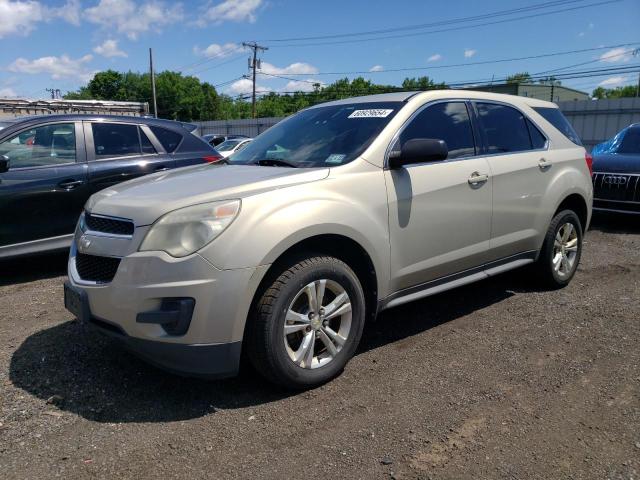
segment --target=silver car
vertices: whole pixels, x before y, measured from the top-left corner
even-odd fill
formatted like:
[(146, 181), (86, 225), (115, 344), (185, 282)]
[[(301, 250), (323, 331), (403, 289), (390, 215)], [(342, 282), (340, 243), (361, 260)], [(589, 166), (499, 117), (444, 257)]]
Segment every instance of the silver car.
[(373, 320), (380, 311), (531, 263), (542, 281), (554, 289), (570, 283), (580, 259), (583, 234), (591, 220), (592, 190), (589, 162), (581, 145), (555, 104), (534, 99), (485, 93), (440, 90), (420, 93), (397, 93), (354, 98), (319, 105), (297, 113), (261, 134), (224, 164), (207, 165), (160, 173), (112, 187), (91, 196), (79, 221), (68, 264), (65, 304), (78, 318), (117, 339), (147, 361), (174, 372), (203, 377), (235, 376), (243, 353), (267, 379), (290, 388), (309, 388), (337, 376), (357, 349), (365, 322)]

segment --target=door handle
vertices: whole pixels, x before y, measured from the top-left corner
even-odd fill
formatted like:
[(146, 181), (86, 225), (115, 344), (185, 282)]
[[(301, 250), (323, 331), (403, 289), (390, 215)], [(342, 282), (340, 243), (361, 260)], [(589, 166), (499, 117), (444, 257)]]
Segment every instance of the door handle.
[(541, 158), (538, 162), (538, 165), (541, 171), (545, 171), (549, 169), (552, 165), (552, 163), (545, 158)]
[(153, 171), (158, 172), (165, 171), (169, 170), (169, 167), (164, 166), (160, 166), (154, 169), (156, 170)]
[(84, 181), (82, 180), (65, 180), (67, 181), (59, 182), (58, 186), (66, 190), (71, 190), (75, 188), (84, 183)]
[(489, 178), (489, 174), (481, 174), (477, 171), (472, 173), (468, 179), (468, 183), (473, 186), (479, 186), (487, 182)]

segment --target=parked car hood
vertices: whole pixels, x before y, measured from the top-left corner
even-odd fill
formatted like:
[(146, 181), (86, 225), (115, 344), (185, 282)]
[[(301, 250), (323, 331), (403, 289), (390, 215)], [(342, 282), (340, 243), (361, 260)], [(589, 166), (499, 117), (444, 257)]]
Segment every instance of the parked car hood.
[(593, 168), (594, 172), (629, 173), (640, 173), (640, 154), (622, 154), (612, 153), (610, 154), (599, 154), (593, 155)]
[(301, 169), (281, 167), (228, 165), (202, 165), (153, 174), (113, 186), (94, 194), (87, 203), (86, 209), (92, 213), (132, 219), (137, 226), (149, 225), (165, 213), (187, 206), (212, 201), (230, 199), (238, 199), (266, 191), (319, 180), (326, 178), (329, 173), (329, 168), (311, 169)]

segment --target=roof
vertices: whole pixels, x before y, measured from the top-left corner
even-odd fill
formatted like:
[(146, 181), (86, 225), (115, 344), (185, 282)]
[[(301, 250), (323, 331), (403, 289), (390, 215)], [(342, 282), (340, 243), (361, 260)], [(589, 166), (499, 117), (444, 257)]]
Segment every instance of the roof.
[(319, 104), (310, 108), (357, 103), (390, 102), (405, 102), (414, 101), (422, 103), (432, 100), (452, 98), (459, 99), (472, 99), (501, 101), (506, 103), (519, 104), (525, 104), (532, 107), (548, 107), (557, 108), (557, 105), (548, 101), (526, 97), (488, 92), (462, 89), (445, 89), (437, 90), (405, 92), (397, 92), (364, 96), (354, 97)]
[(48, 122), (55, 121), (78, 121), (85, 120), (89, 121), (104, 120), (115, 122), (133, 122), (159, 126), (164, 125), (181, 126), (183, 127), (191, 125), (195, 128), (197, 126), (186, 122), (182, 122), (164, 119), (158, 119), (150, 117), (118, 115), (94, 114), (58, 114), (36, 115), (8, 118), (3, 118), (1, 122), (21, 123), (35, 120)]

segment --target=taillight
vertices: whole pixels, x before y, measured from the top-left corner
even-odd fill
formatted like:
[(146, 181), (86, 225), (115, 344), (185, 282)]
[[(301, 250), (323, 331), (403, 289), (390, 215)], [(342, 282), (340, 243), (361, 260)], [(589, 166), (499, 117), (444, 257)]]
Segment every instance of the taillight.
[(208, 155), (201, 158), (207, 162), (208, 163), (214, 163), (220, 161), (223, 157), (219, 155)]
[(593, 173), (593, 158), (591, 154), (587, 152), (585, 152), (585, 160), (590, 173), (591, 176)]

